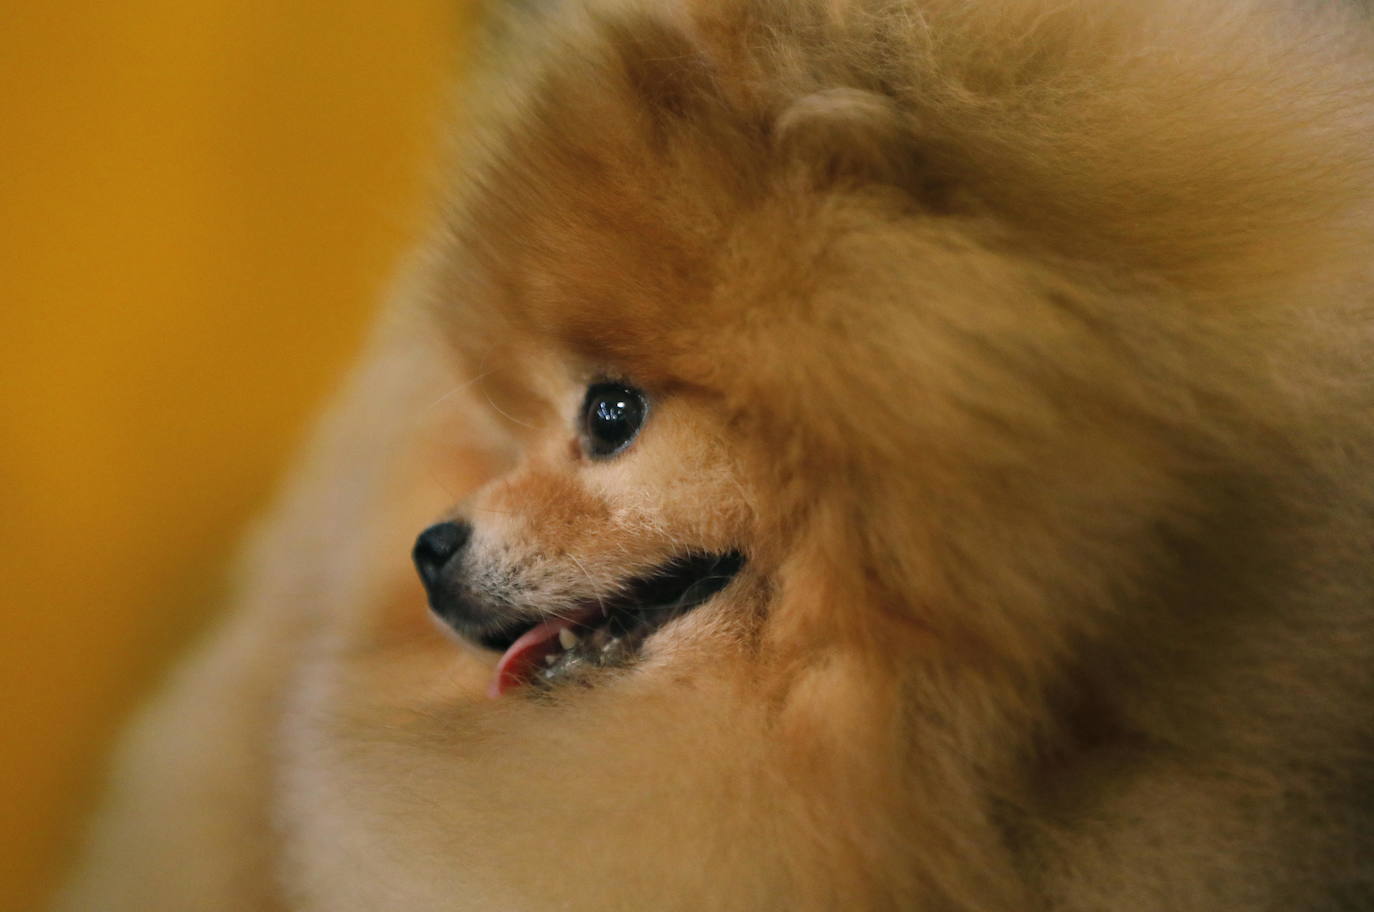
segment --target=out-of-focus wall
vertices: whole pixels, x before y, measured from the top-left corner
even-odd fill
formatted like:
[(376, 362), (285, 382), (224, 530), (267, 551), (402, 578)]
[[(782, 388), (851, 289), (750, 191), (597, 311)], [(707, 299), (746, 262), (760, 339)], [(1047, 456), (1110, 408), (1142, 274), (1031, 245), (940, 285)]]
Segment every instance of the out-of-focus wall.
[(301, 0), (14, 0), (0, 5), (0, 809), (0, 910), (34, 908), (75, 836), (77, 818), (94, 800), (93, 774), (114, 733), (178, 648), (205, 622), (226, 585), (228, 561), (246, 521), (263, 507), (289, 453), (353, 353), (404, 244), (417, 228), (438, 124), (458, 65), (473, 0), (305, 2)]

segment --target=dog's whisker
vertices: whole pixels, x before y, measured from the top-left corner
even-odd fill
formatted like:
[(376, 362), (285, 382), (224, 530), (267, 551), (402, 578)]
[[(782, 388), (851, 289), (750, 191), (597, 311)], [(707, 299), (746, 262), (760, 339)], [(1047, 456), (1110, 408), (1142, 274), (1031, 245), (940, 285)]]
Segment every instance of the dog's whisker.
[(473, 387), (495, 372), (495, 368), (487, 369), (486, 365), (490, 352), (483, 355), (476, 374), (452, 387), (422, 408), (415, 417), (414, 424), (419, 425), (429, 418), (432, 412), (445, 402)]
[[(521, 420), (510, 414), (503, 409), (495, 402), (487, 391), (484, 385), (479, 382), (478, 387), (482, 394), (486, 402), (493, 410), (504, 418), (513, 423), (522, 427), (533, 430), (537, 430), (537, 426)], [(478, 378), (479, 380), (484, 379), (487, 373)]]

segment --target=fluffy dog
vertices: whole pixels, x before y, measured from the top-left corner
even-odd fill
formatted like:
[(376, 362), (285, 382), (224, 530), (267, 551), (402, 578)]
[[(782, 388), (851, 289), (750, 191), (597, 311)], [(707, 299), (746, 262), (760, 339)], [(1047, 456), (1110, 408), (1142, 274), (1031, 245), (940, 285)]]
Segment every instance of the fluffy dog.
[(380, 335), (250, 560), (240, 605), (135, 732), (66, 908), (83, 910), (846, 909), (1173, 912), (1374, 909), (1374, 369), (1374, 57), (1362, 13), (1328, 4), (1182, 0), (676, 0), (560, 5), (495, 25), (440, 219)]

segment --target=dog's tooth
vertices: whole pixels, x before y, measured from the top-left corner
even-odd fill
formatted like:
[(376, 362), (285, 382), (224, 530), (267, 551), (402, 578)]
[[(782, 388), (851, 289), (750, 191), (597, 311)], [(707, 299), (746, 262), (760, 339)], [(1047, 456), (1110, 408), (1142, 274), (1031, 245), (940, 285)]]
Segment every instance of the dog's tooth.
[(547, 665), (553, 665), (557, 660), (557, 656), (553, 654), (546, 654), (543, 659), (544, 663)]
[(560, 645), (566, 650), (571, 649), (578, 643), (579, 637), (570, 628), (563, 628), (559, 630), (558, 637)]

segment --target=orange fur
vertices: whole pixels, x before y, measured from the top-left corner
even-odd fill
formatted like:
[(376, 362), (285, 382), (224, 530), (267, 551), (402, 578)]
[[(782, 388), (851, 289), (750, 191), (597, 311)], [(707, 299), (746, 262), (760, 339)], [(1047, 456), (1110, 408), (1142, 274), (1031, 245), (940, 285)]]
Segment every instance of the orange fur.
[[(579, 5), (496, 29), (480, 127), (459, 152), (441, 220), (376, 345), (255, 552), (242, 605), (150, 714), (123, 759), (121, 783), (67, 909), (507, 909), (1332, 910), (1374, 904), (1371, 702), (1374, 692), (1374, 275), (1374, 48), (1361, 14), (1330, 4), (980, 0), (628, 0)], [(750, 561), (735, 585), (650, 639), (642, 663), (543, 699), (481, 696), (491, 662), (422, 622), (423, 599), (405, 561), (408, 535), (454, 510), (474, 522), (474, 548), (491, 566), (517, 561), (553, 607), (689, 547), (745, 549)], [(633, 380), (655, 406), (634, 449), (604, 464), (581, 459), (570, 422), (586, 382), (604, 374)]]

